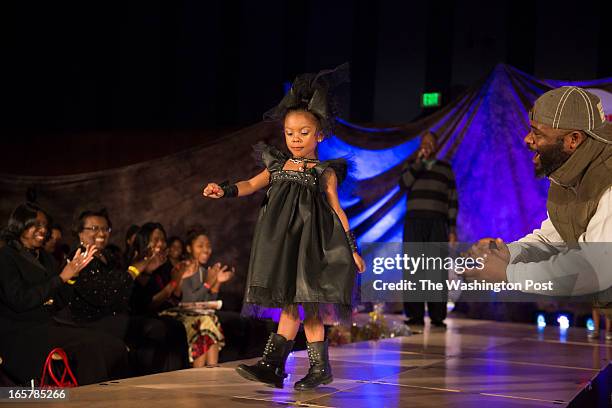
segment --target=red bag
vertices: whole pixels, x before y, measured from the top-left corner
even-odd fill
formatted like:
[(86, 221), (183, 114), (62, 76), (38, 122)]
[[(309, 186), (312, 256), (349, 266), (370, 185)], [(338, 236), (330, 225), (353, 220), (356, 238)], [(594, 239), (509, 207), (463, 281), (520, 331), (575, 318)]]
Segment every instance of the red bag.
[[(43, 368), (40, 386), (41, 388), (58, 387), (62, 388), (71, 387), (77, 387), (78, 384), (74, 375), (70, 367), (66, 353), (62, 348), (54, 348), (48, 355)], [(59, 381), (54, 371), (54, 355), (59, 356), (63, 366), (63, 372)], [(46, 379), (47, 372), (53, 384), (47, 384)]]

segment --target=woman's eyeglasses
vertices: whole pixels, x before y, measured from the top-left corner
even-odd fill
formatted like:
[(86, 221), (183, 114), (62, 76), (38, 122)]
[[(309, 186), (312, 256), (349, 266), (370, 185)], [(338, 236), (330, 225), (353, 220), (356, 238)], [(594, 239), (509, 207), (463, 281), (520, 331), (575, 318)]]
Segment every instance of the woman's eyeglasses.
[(113, 230), (109, 227), (103, 227), (97, 226), (93, 226), (91, 227), (83, 227), (83, 230), (93, 231), (91, 232), (95, 233), (101, 232), (105, 233), (109, 233)]

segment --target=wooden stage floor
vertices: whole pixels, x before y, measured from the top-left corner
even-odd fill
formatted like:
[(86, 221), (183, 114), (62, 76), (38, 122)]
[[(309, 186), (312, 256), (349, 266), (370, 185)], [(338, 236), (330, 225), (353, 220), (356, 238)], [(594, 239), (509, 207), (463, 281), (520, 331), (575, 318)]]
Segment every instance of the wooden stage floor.
[[(530, 325), (461, 319), (447, 319), (449, 328), (445, 331), (427, 326), (421, 332), (408, 337), (357, 343), (330, 349), (335, 382), (308, 392), (295, 392), (291, 385), (307, 371), (308, 361), (305, 351), (294, 352), (289, 358), (287, 371), (291, 373), (283, 389), (275, 389), (242, 379), (232, 369), (243, 361), (226, 363), (216, 368), (193, 369), (129, 379), (110, 383), (86, 386), (71, 391), (70, 401), (61, 404), (45, 403), (44, 407), (145, 407), (149, 408), (210, 407), (274, 407), (291, 406), (318, 407), (478, 407), (483, 408), (506, 407), (557, 407), (566, 405), (611, 361), (612, 345), (603, 341), (591, 342), (587, 340), (585, 329), (571, 328), (562, 337), (558, 327), (550, 327), (539, 333), (535, 325)], [(391, 315), (387, 319), (396, 319), (400, 317)], [(20, 402), (19, 407), (31, 405)]]

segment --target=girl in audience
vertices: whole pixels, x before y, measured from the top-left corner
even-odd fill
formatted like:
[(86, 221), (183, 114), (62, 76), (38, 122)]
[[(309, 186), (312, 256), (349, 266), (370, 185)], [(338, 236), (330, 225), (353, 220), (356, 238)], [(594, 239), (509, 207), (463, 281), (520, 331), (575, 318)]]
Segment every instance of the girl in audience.
[[(200, 302), (216, 300), (221, 285), (231, 279), (234, 274), (234, 269), (229, 270), (228, 266), (217, 263), (211, 266), (206, 266), (212, 253), (212, 246), (206, 230), (198, 226), (188, 232), (186, 243), (188, 259), (183, 262), (187, 267), (182, 279), (182, 302)], [(163, 312), (183, 322), (187, 333), (189, 344), (189, 354), (193, 367), (213, 366), (217, 365), (219, 352), (224, 345), (224, 337), (218, 317), (212, 311), (207, 314), (192, 312), (183, 309), (179, 311), (171, 311)]]

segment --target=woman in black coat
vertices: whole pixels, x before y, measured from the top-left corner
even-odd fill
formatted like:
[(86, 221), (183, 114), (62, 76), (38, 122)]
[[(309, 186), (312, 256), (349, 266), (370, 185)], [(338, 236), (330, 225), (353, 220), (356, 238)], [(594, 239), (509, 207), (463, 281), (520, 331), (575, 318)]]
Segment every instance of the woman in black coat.
[(59, 273), (55, 261), (42, 248), (49, 232), (49, 217), (40, 207), (29, 203), (20, 205), (14, 210), (2, 235), (6, 245), (0, 249), (0, 355), (3, 361), (3, 369), (16, 383), (25, 384), (40, 377), (46, 357), (53, 348), (60, 347), (65, 350), (79, 385), (94, 383), (124, 376), (127, 371), (127, 351), (124, 343), (118, 339), (102, 332), (63, 325), (52, 318), (56, 311), (63, 306), (64, 293), (72, 280), (92, 259), (96, 251), (95, 246), (87, 246), (83, 253), (80, 249)]

